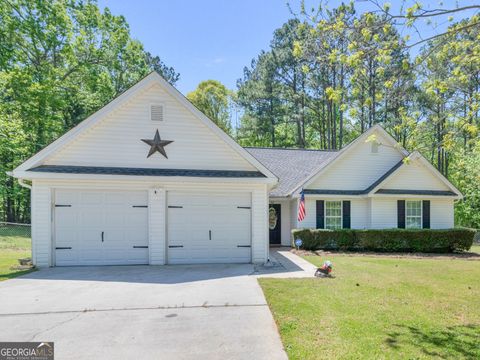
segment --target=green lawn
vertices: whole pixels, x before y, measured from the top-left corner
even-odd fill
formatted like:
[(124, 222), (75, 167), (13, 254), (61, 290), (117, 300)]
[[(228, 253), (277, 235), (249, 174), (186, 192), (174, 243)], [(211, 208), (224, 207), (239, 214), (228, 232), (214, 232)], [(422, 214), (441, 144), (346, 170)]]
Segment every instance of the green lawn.
[(32, 256), (31, 255), (31, 242), (28, 228), (17, 226), (0, 226), (0, 281), (6, 280), (11, 278), (31, 272), (31, 270), (11, 270), (10, 268), (15, 265), (18, 265), (18, 259)]
[(473, 245), (470, 250), (470, 252), (472, 252), (480, 254), (480, 245)]
[[(480, 260), (420, 259), (333, 255), (327, 257), (334, 263), (334, 279), (259, 279), (279, 329), (285, 349), (291, 359), (412, 359), (435, 358), (480, 359)], [(306, 256), (308, 261), (320, 266), (326, 258), (314, 256)]]

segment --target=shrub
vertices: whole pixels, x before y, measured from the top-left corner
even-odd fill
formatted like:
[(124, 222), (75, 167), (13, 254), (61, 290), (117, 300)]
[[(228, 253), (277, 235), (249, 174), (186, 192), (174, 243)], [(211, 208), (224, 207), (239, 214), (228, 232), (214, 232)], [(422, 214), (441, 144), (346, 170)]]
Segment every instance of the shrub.
[(370, 229), (366, 230), (346, 229), (336, 230), (314, 229), (296, 229), (292, 230), (292, 240), (300, 238), (303, 242), (302, 249), (309, 250), (337, 250), (360, 251), (397, 252), (423, 252), (444, 253), (448, 252), (469, 250), (473, 242), (475, 230), (463, 228), (457, 228), (453, 229), (421, 229), (417, 230), (409, 229), (388, 229), (382, 230)]

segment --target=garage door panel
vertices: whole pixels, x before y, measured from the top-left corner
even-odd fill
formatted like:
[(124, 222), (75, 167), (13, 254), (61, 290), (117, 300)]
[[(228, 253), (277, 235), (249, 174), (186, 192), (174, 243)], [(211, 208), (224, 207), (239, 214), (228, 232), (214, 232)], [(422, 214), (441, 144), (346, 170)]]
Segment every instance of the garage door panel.
[(56, 246), (60, 247), (71, 246), (71, 247), (76, 246), (78, 234), (75, 227), (60, 227), (62, 228), (57, 228), (56, 235)]
[(80, 192), (80, 198), (79, 200), (82, 205), (86, 206), (99, 205), (103, 205), (104, 199), (104, 195), (102, 192), (90, 191), (84, 191)]
[(68, 201), (71, 207), (67, 208), (55, 208), (55, 247), (72, 247), (72, 250), (56, 250), (55, 255), (56, 265), (98, 265), (131, 264), (148, 264), (148, 248), (134, 249), (133, 246), (148, 246), (148, 208), (133, 208), (132, 204), (146, 206), (148, 196), (146, 191), (93, 191), (71, 190), (56, 190), (55, 195), (55, 202)]
[(136, 229), (137, 228), (148, 228), (148, 209), (134, 209), (130, 211), (127, 211), (126, 216), (127, 225), (130, 224), (135, 224)]
[(72, 192), (60, 191), (56, 193), (56, 204), (66, 205), (74, 203), (78, 203), (78, 198), (79, 194), (75, 192)]
[(125, 193), (121, 192), (107, 192), (109, 193), (105, 193), (105, 204), (107, 207), (113, 205), (125, 205), (127, 196)]
[(63, 228), (76, 227), (77, 223), (77, 218), (74, 213), (75, 211), (76, 210), (70, 207), (58, 207), (55, 209), (56, 215), (56, 220), (58, 224), (58, 226)]
[[(251, 242), (251, 213), (250, 209), (251, 199), (251, 193), (230, 194), (226, 193), (181, 193), (169, 192), (167, 196), (169, 208), (168, 213), (167, 230), (168, 244), (175, 246), (183, 244), (183, 248), (168, 247), (168, 262), (173, 264), (182, 263), (223, 263), (236, 262), (243, 263), (251, 261), (250, 247), (241, 248), (237, 245), (244, 245), (249, 246)], [(183, 207), (179, 209), (170, 207), (175, 205)], [(247, 209), (238, 209), (243, 206)]]
[(104, 211), (98, 206), (93, 208), (89, 207), (81, 206), (76, 209), (79, 219), (79, 225), (82, 227), (89, 227), (91, 228), (96, 227), (100, 229), (103, 225), (104, 221)]
[(78, 263), (78, 252), (73, 250), (74, 249), (59, 249), (61, 250), (56, 250), (56, 258), (57, 262), (64, 264), (74, 265)]

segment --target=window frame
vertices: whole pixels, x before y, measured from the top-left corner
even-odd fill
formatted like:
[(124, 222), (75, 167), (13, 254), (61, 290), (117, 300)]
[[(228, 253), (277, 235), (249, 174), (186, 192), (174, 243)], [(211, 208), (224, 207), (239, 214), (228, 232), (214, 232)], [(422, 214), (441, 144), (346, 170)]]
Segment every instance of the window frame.
[[(325, 200), (324, 203), (324, 229), (334, 230), (343, 229), (343, 200)], [(340, 203), (340, 215), (338, 216), (327, 216), (327, 204), (330, 203), (334, 203), (332, 202), (336, 202)], [(331, 218), (335, 219), (340, 218), (340, 227), (330, 228), (327, 225), (327, 219), (333, 219)]]
[[(405, 229), (422, 229), (423, 227), (423, 202), (424, 201), (415, 199), (416, 200), (410, 199), (412, 200), (405, 200)], [(420, 209), (419, 215), (408, 215), (408, 203), (419, 203), (419, 211)], [(419, 225), (419, 227), (413, 227), (409, 226), (408, 218), (413, 218), (418, 219), (420, 220)]]

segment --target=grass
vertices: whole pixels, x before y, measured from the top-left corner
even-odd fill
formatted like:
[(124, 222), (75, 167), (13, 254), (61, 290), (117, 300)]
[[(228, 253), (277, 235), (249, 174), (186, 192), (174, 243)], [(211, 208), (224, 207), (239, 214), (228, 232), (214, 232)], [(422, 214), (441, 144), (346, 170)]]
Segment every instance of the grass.
[(11, 267), (18, 264), (18, 259), (32, 256), (31, 255), (31, 242), (28, 228), (21, 226), (0, 226), (0, 281), (7, 280), (30, 272), (33, 270), (12, 270)]
[(470, 250), (470, 252), (474, 252), (475, 253), (480, 254), (480, 245), (473, 245)]
[[(309, 278), (305, 279), (259, 279), (279, 329), (284, 346), (291, 359), (414, 359), (435, 358), (480, 359), (480, 260), (473, 260), (388, 258), (363, 256), (345, 256), (341, 254), (329, 254), (328, 259), (334, 263), (334, 279)], [(319, 256), (305, 256), (307, 260), (319, 267), (326, 259)], [(474, 250), (480, 251), (479, 245)]]

